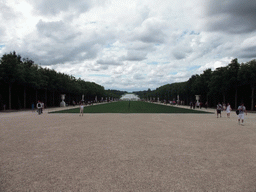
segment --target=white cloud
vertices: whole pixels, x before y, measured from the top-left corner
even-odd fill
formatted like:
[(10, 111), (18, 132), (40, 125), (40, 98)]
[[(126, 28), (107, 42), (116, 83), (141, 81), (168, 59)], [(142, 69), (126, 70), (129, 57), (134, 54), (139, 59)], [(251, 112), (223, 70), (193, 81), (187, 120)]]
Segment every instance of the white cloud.
[(14, 50), (23, 57), (28, 57), (40, 65), (84, 79), (88, 81), (93, 81), (108, 88), (117, 88), (123, 90), (135, 90), (154, 89), (164, 84), (189, 80), (191, 75), (202, 72), (208, 68), (214, 69), (229, 64), (232, 59), (237, 57), (240, 63), (255, 59), (256, 39), (255, 11), (256, 7), (254, 0), (242, 1), (238, 0), (226, 1), (212, 1), (208, 0), (202, 1), (176, 0), (171, 2), (167, 0), (158, 1), (134, 0), (123, 1), (117, 0), (104, 1), (94, 0), (57, 1), (43, 0), (2, 0), (0, 4), (0, 20), (0, 55)]

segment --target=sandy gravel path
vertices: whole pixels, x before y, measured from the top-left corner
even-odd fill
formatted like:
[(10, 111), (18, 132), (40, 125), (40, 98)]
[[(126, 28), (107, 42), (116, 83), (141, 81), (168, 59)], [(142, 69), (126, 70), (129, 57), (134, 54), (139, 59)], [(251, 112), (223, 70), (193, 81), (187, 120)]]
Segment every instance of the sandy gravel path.
[(41, 115), (29, 111), (13, 113), (0, 113), (0, 191), (10, 192), (17, 191), (117, 191), (210, 191), (256, 191), (256, 114), (247, 114), (245, 126), (238, 125), (236, 116), (233, 112), (230, 119), (223, 117), (217, 119), (215, 114), (86, 114), (82, 117), (77, 114), (51, 114), (45, 113)]

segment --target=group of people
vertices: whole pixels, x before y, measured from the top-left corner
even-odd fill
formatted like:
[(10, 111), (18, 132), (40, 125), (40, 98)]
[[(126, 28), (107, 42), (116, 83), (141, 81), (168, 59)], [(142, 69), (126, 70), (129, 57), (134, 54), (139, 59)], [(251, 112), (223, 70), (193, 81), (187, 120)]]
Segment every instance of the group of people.
[[(216, 112), (217, 110), (217, 119), (220, 115), (221, 118), (221, 113), (224, 109), (225, 111), (226, 109), (227, 117), (230, 118), (230, 113), (232, 109), (229, 103), (226, 104), (228, 105), (222, 104), (220, 104), (220, 101), (217, 105)], [(239, 125), (241, 120), (241, 125), (243, 125), (244, 121), (244, 114), (248, 115), (247, 114), (246, 108), (243, 103), (241, 103), (241, 104), (236, 111), (236, 112), (238, 116), (238, 123)]]
[[(191, 110), (192, 108), (195, 109), (195, 107), (200, 108), (200, 110), (203, 106), (203, 103), (198, 101), (194, 102), (191, 101), (190, 104), (189, 103)], [(207, 110), (208, 106), (208, 102), (207, 101), (204, 105), (204, 106)]]
[[(40, 101), (38, 101), (36, 107), (37, 107), (37, 111), (39, 115), (43, 113), (44, 105), (44, 103)], [(32, 108), (33, 108), (33, 107), (32, 106)]]

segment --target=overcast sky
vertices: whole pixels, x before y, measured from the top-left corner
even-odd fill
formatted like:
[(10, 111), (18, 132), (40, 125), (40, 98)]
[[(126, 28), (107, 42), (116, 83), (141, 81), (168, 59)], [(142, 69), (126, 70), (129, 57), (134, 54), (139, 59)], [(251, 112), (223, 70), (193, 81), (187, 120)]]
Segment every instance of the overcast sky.
[(193, 74), (199, 74), (209, 67), (213, 69), (229, 64), (232, 59), (237, 58), (240, 63), (249, 61), (256, 58), (256, 0), (250, 0), (113, 0), (0, 0), (0, 55), (15, 51), (23, 57), (28, 57), (43, 67), (47, 67), (88, 81), (92, 81), (103, 86), (107, 89), (114, 89), (130, 91), (153, 89), (168, 83), (187, 81)]

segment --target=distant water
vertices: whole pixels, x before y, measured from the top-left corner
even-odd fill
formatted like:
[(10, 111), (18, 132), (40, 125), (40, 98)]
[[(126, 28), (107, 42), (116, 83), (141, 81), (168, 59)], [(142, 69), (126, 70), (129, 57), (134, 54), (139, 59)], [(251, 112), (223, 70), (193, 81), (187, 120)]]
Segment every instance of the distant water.
[(124, 95), (119, 99), (124, 100), (139, 100), (140, 99), (137, 95), (133, 94), (126, 94)]

